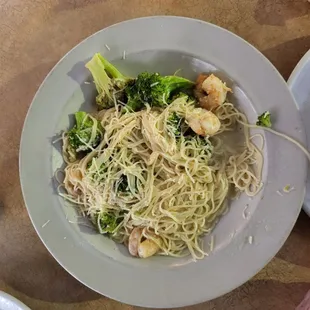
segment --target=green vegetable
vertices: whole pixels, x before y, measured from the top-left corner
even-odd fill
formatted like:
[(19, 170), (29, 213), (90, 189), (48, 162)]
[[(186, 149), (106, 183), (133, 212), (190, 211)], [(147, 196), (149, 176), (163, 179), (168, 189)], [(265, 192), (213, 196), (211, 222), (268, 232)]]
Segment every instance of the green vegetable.
[(175, 94), (174, 94), (171, 100), (172, 101), (173, 101), (179, 98), (184, 98), (188, 103), (196, 101), (194, 97), (189, 95), (190, 94), (187, 94), (183, 92), (179, 92)]
[(127, 111), (136, 111), (142, 108), (147, 104), (151, 106), (164, 107), (170, 103), (172, 97), (176, 92), (180, 92), (193, 87), (194, 83), (187, 79), (181, 77), (175, 76), (162, 76), (158, 73), (151, 73), (146, 72), (139, 74), (135, 81), (129, 84), (126, 88), (126, 93), (128, 101), (125, 107)]
[(90, 177), (96, 182), (100, 183), (105, 182), (105, 174), (107, 170), (107, 166), (103, 162), (98, 168), (98, 165), (96, 163), (97, 158), (96, 156), (92, 158), (92, 160), (87, 163), (86, 167)]
[(261, 114), (258, 118), (258, 120), (256, 124), (256, 125), (264, 127), (266, 127), (270, 128), (272, 126), (271, 119), (271, 115), (269, 111), (264, 112), (262, 115)]
[(76, 160), (77, 153), (90, 151), (92, 147), (93, 148), (97, 147), (101, 140), (103, 135), (103, 130), (99, 122), (94, 118), (85, 112), (81, 111), (75, 113), (76, 124), (71, 130), (67, 132), (68, 140), (68, 153), (71, 154), (71, 161)]
[(195, 147), (200, 149), (206, 154), (210, 156), (211, 156), (213, 149), (213, 147), (210, 141), (206, 138), (201, 136), (195, 135), (193, 136), (189, 135), (185, 137), (185, 143), (193, 143)]
[(90, 70), (94, 80), (98, 94), (96, 98), (96, 101), (99, 106), (103, 108), (108, 108), (113, 107), (115, 103), (114, 100), (125, 100), (125, 95), (124, 90), (127, 85), (132, 79), (124, 75), (115, 67), (103, 57), (100, 53), (96, 53), (90, 61), (86, 64), (86, 68)]
[(114, 232), (119, 224), (120, 224), (123, 218), (124, 217), (119, 216), (119, 217), (114, 214), (115, 213), (111, 213), (105, 212), (107, 213), (99, 213), (95, 215), (94, 219), (94, 223), (96, 226), (100, 234), (110, 234)]
[(182, 132), (181, 127), (183, 119), (175, 112), (174, 112), (170, 114), (167, 120), (167, 124), (169, 131), (173, 133), (176, 137), (178, 137), (180, 136)]

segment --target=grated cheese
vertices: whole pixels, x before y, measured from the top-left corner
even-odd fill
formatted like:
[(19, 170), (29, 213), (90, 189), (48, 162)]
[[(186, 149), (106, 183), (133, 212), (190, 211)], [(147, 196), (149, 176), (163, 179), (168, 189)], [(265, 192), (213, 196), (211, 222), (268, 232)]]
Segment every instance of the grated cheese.
[(283, 195), (279, 190), (275, 192), (280, 196), (284, 196)]
[(61, 136), (52, 141), (52, 144), (54, 144), (58, 142), (63, 140), (63, 137)]
[(45, 222), (41, 227), (43, 228), (51, 221), (49, 220)]
[(247, 219), (249, 214), (249, 212), (247, 212), (247, 210), (249, 206), (248, 204), (247, 204), (243, 211), (243, 214), (242, 215), (244, 219)]
[(109, 46), (106, 44), (105, 43), (105, 47), (110, 51), (111, 50)]
[(235, 235), (236, 231), (234, 230), (230, 235), (230, 239), (234, 239), (233, 238)]
[(210, 241), (210, 252), (212, 252), (214, 248), (215, 242), (214, 236), (212, 234)]
[(251, 244), (253, 243), (253, 236), (249, 236), (248, 239), (248, 243)]
[(95, 227), (87, 224), (88, 223), (80, 222), (76, 221), (76, 222), (69, 220), (68, 221), (69, 223), (74, 224), (82, 225), (88, 227), (93, 228)]

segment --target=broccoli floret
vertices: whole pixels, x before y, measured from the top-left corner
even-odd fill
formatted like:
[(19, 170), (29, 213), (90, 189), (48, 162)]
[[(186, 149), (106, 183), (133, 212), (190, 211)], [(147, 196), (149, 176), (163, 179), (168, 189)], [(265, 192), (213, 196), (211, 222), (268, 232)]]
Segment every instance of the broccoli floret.
[(211, 143), (207, 138), (199, 136), (196, 136), (195, 138), (197, 142), (197, 146), (198, 145), (202, 148), (205, 153), (206, 154), (211, 156), (213, 149), (213, 147)]
[(87, 163), (86, 168), (89, 176), (92, 180), (96, 182), (101, 183), (105, 181), (105, 174), (108, 168), (105, 164), (106, 163), (103, 163), (99, 166), (96, 162), (97, 158), (96, 156), (92, 158), (92, 160)]
[(270, 128), (272, 126), (271, 119), (271, 115), (269, 111), (267, 111), (265, 112), (258, 117), (258, 121), (257, 121), (256, 125), (264, 127), (266, 127)]
[(106, 109), (114, 106), (115, 100), (124, 100), (125, 96), (124, 90), (127, 85), (132, 79), (124, 75), (115, 67), (103, 57), (100, 53), (96, 53), (90, 61), (85, 65), (90, 71), (93, 77), (96, 88), (98, 92), (96, 99), (97, 104), (101, 107)]
[(109, 213), (108, 212), (104, 213), (100, 213), (96, 214), (93, 218), (93, 222), (100, 234), (110, 234), (114, 232), (122, 220), (123, 218), (124, 217), (120, 217), (113, 213)]
[(131, 83), (126, 87), (126, 93), (128, 100), (126, 106), (126, 111), (136, 111), (142, 108), (147, 104), (151, 106), (163, 107), (167, 105), (171, 102), (171, 98), (176, 92), (180, 92), (186, 89), (192, 88), (195, 84), (193, 82), (187, 79), (181, 77), (175, 76), (162, 76), (158, 73), (151, 73), (145, 72), (140, 74), (139, 74), (135, 81)]
[(179, 116), (176, 112), (174, 112), (170, 114), (167, 120), (167, 124), (169, 131), (173, 133), (176, 137), (178, 137), (180, 136), (182, 132), (181, 127), (183, 119), (183, 118)]
[[(103, 135), (103, 130), (99, 122), (94, 118), (85, 112), (80, 111), (75, 113), (76, 124), (71, 130), (67, 132), (68, 142), (68, 152), (71, 156), (71, 162), (76, 160), (77, 153), (90, 151), (92, 147), (93, 148), (97, 147), (101, 140)], [(95, 134), (92, 133), (95, 132)]]
[(188, 103), (188, 101), (192, 101), (192, 98), (189, 98), (189, 95), (183, 92), (179, 92), (179, 93), (173, 95), (172, 100), (171, 98), (171, 102), (172, 102), (177, 99), (180, 98), (184, 98)]
[(213, 147), (211, 143), (207, 138), (197, 135), (193, 136), (189, 135), (184, 138), (185, 143), (193, 143), (195, 147), (200, 149), (207, 155), (211, 156), (213, 149)]

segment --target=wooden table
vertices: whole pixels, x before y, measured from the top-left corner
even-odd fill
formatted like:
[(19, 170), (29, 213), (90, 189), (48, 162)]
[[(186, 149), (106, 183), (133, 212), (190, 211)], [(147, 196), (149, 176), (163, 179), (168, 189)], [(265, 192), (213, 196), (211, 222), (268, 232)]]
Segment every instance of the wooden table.
[[(0, 0), (0, 179), (0, 289), (17, 297), (33, 309), (55, 309), (59, 310), (84, 309), (112, 309), (121, 310), (138, 308), (125, 305), (98, 295), (82, 285), (61, 268), (44, 247), (32, 227), (24, 205), (19, 182), (18, 163), (19, 140), (26, 112), (37, 89), (48, 72), (62, 56), (79, 42), (91, 34), (109, 25), (123, 20), (146, 15), (183, 15), (201, 19), (217, 24), (234, 32), (250, 42), (266, 55), (286, 78), (304, 53), (310, 48), (310, 3), (306, 0), (101, 0)], [(236, 309), (240, 310), (257, 309), (290, 310), (296, 307), (310, 287), (310, 219), (302, 213), (291, 235), (279, 253), (266, 268), (246, 284), (225, 296), (204, 304), (186, 308), (194, 310), (225, 309)]]

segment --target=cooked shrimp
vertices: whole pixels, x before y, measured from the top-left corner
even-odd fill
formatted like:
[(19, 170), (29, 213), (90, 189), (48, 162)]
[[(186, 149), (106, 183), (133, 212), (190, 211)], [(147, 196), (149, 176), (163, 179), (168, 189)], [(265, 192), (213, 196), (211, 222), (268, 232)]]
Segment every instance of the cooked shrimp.
[(190, 114), (185, 117), (189, 126), (190, 126), (193, 131), (199, 135), (206, 136), (211, 136), (215, 134), (219, 130), (221, 125), (220, 121), (215, 114), (210, 111), (206, 110), (202, 108), (195, 108)]
[(158, 252), (159, 248), (159, 247), (153, 240), (149, 239), (145, 239), (145, 240), (141, 242), (143, 236), (142, 231), (143, 233), (143, 228), (137, 227), (132, 230), (132, 231), (129, 237), (128, 248), (131, 255), (142, 258), (146, 258), (152, 256)]
[(138, 256), (138, 249), (141, 241), (142, 235), (142, 228), (137, 227), (133, 229), (129, 237), (128, 248), (129, 251), (131, 255), (136, 256)]
[(206, 97), (206, 94), (202, 87), (203, 82), (208, 78), (208, 75), (204, 74), (199, 74), (196, 80), (196, 85), (194, 91), (195, 96), (199, 101), (203, 100), (204, 97)]
[(202, 89), (209, 95), (203, 99), (200, 103), (202, 107), (206, 109), (211, 110), (217, 107), (225, 102), (228, 90), (231, 93), (231, 89), (227, 87), (225, 83), (224, 83), (217, 77), (213, 74), (210, 75), (210, 76), (206, 78), (202, 84)]
[(226, 100), (227, 92), (230, 91), (231, 93), (231, 89), (227, 87), (225, 83), (224, 83), (217, 77), (213, 74), (210, 75), (200, 74), (197, 78), (196, 82), (195, 93), (196, 98), (199, 100), (200, 106), (208, 110), (214, 109), (220, 105)]
[(140, 258), (146, 258), (152, 256), (158, 252), (159, 248), (159, 247), (153, 240), (147, 239), (146, 240), (139, 244), (138, 250), (138, 254)]
[(203, 74), (199, 74), (196, 80), (196, 89), (199, 90), (203, 90), (202, 87), (203, 82), (209, 77), (209, 75)]

